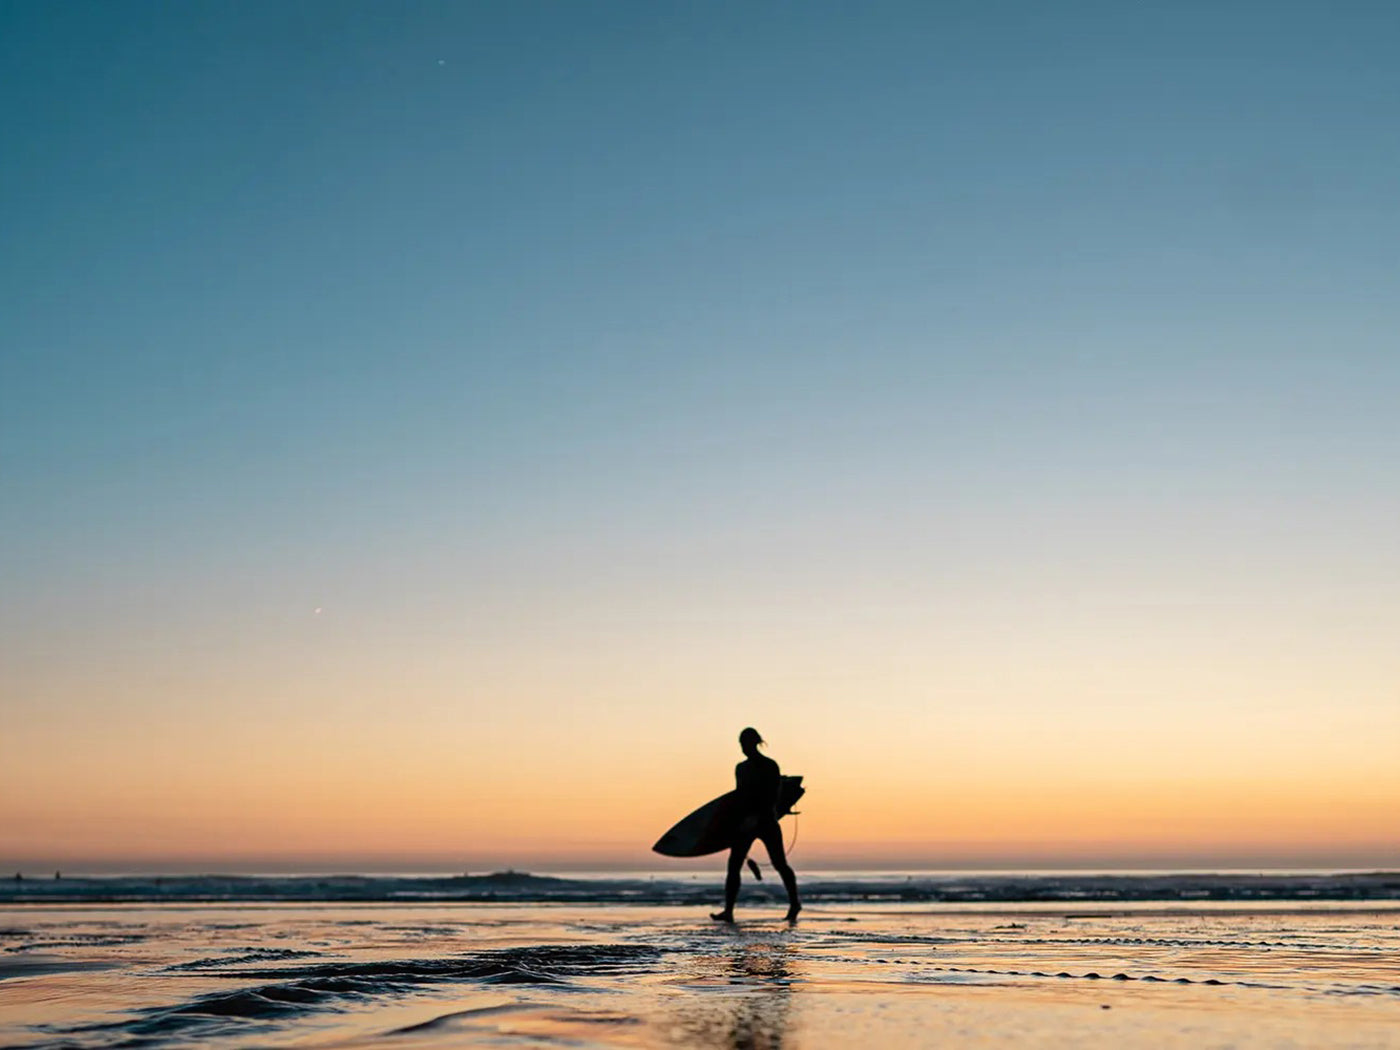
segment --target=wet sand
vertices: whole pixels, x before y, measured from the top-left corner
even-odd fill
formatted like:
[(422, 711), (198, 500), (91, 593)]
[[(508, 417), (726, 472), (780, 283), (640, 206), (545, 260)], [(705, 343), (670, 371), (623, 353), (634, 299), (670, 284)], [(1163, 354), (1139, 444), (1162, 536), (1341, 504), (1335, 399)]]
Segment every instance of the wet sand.
[(776, 1048), (972, 1046), (981, 1047), (1400, 1047), (1400, 908), (1117, 906), (1070, 910), (1045, 906), (972, 910), (932, 906), (814, 907), (791, 929), (772, 907), (752, 907), (734, 927), (711, 923), (693, 908), (601, 905), (241, 905), (12, 906), (0, 910), (0, 1046), (286, 1046), (440, 1048), (475, 1045)]

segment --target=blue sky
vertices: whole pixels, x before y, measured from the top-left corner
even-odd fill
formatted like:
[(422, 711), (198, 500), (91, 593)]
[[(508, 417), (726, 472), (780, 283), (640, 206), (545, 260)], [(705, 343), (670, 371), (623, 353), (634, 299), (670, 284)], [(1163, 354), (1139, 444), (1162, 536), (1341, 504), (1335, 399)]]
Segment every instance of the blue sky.
[[(812, 661), (828, 635), (880, 625), (938, 648), (961, 615), (1013, 649), (1080, 610), (1087, 650), (1163, 632), (1196, 660), (1203, 614), (1245, 654), (1283, 646), (1323, 680), (1337, 652), (1374, 676), (1298, 704), (1375, 711), (1395, 701), (1388, 649), (1400, 596), (1397, 247), (1400, 243), (1400, 10), (1389, 4), (190, 4), (6, 3), (0, 7), (0, 195), (6, 214), (0, 249), (0, 586), (16, 710), (67, 710), (73, 720), (126, 717), (102, 683), (151, 672), (160, 651), (263, 667), (250, 689), (265, 697), (298, 644), (287, 610), (360, 610), (345, 653), (387, 636), (414, 639), (410, 660), (436, 667), (465, 637), (511, 636), (523, 660), (610, 623), (653, 651), (723, 619), (775, 638), (769, 660)], [(709, 662), (757, 660), (724, 632), (698, 645)], [(799, 718), (795, 700), (773, 699), (770, 719)], [(35, 747), (61, 749), (60, 718)], [(564, 673), (537, 700), (569, 692)]]
[[(1394, 13), (1385, 6), (1175, 5), (1151, 14), (1105, 5), (879, 5), (859, 13), (843, 6), (415, 5), (404, 13), (370, 5), (199, 5), (151, 12), (82, 4), (7, 7), (7, 239), (6, 475), (48, 498), (121, 475), (173, 477), (239, 507), (296, 462), (320, 479), (474, 459), (516, 482), (599, 441), (598, 461), (637, 454), (635, 438), (656, 427), (702, 462), (788, 431), (796, 447), (774, 472), (821, 470), (797, 448), (824, 430), (866, 469), (905, 471), (918, 462), (861, 427), (927, 429), (979, 400), (1011, 442), (1066, 400), (1137, 401), (1179, 426), (1172, 443), (1217, 445), (1250, 420), (1251, 399), (1192, 408), (1218, 386), (1250, 381), (1306, 397), (1317, 369), (1360, 391), (1397, 379), (1389, 344), (1395, 235)], [(1322, 404), (1335, 426), (1357, 425), (1347, 404)], [(1095, 445), (1091, 418), (1055, 429)]]

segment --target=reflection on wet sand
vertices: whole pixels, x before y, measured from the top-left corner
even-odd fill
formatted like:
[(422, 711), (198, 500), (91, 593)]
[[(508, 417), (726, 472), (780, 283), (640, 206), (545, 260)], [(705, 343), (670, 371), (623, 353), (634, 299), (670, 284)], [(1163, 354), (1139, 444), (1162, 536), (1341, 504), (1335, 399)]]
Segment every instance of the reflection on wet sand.
[(1204, 1044), (1254, 1050), (1347, 1045), (1400, 1050), (1400, 987), (1393, 964), (1400, 947), (1400, 910), (1327, 906), (1326, 910), (1124, 908), (1003, 913), (874, 906), (837, 912), (817, 907), (794, 929), (764, 919), (721, 927), (663, 908), (598, 906), (358, 905), (257, 907), (220, 905), (0, 909), (0, 1045), (42, 1048), (212, 1048), (314, 1044), (327, 1050), (433, 1050), (510, 1045), (608, 1047), (617, 1050), (844, 1050), (852, 1045), (911, 1050), (937, 1044), (1008, 1050), (1054, 1045), (1097, 1050), (1192, 1050)]
[(700, 984), (705, 993), (692, 999), (670, 1027), (674, 1043), (724, 1050), (779, 1050), (785, 1043), (790, 1021), (793, 984), (801, 980), (790, 945), (780, 940), (740, 941), (727, 946), (721, 953), (699, 960)]

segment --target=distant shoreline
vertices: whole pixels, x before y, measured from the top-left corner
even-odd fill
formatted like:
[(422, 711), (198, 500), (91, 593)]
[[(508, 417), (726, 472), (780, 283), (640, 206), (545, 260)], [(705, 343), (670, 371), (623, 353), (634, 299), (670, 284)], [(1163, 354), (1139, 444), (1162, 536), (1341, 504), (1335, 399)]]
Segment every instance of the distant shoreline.
[[(48, 904), (265, 903), (283, 902), (441, 904), (466, 903), (691, 905), (711, 901), (720, 887), (720, 875), (693, 877), (565, 877), (504, 871), (481, 875), (427, 876), (304, 875), (298, 876), (198, 875), (76, 876), (48, 879), (27, 878), (0, 880), (0, 905)], [(837, 904), (1036, 905), (1162, 904), (1179, 906), (1294, 902), (1299, 904), (1400, 902), (1400, 871), (1311, 874), (1227, 873), (1135, 874), (976, 874), (824, 876), (802, 880), (804, 897), (808, 902)], [(746, 884), (746, 894), (755, 899), (775, 895), (781, 888), (767, 881)]]

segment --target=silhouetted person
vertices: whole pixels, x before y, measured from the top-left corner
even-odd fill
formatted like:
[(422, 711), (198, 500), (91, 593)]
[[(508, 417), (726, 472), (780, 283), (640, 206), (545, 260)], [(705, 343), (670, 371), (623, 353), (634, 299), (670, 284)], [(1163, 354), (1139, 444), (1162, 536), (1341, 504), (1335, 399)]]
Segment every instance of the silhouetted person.
[(787, 921), (794, 922), (801, 908), (795, 876), (786, 859), (783, 837), (779, 825), (778, 808), (782, 779), (778, 763), (757, 751), (763, 741), (758, 731), (750, 727), (740, 732), (739, 743), (745, 757), (735, 768), (736, 789), (743, 811), (739, 833), (730, 850), (725, 887), (724, 910), (711, 915), (714, 920), (731, 922), (740, 886), (742, 869), (749, 850), (755, 840), (761, 840), (766, 848), (772, 865), (781, 877), (789, 902)]

